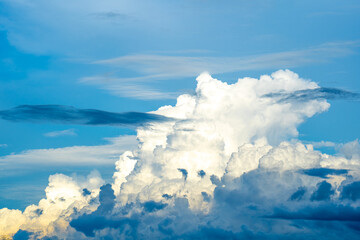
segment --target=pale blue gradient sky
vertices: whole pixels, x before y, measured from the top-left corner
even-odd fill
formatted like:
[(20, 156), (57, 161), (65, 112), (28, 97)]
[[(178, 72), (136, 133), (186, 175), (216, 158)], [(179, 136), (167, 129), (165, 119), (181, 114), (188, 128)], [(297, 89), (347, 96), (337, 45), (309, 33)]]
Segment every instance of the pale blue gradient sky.
[[(279, 69), (288, 68), (297, 73), (303, 78), (310, 79), (325, 87), (333, 87), (360, 92), (360, 1), (291, 1), (279, 0), (231, 1), (203, 0), (167, 1), (163, 0), (147, 1), (96, 1), (0, 0), (0, 110), (11, 108), (23, 104), (58, 104), (116, 112), (136, 111), (141, 112), (154, 110), (161, 106), (175, 103), (175, 97), (179, 94), (194, 91), (196, 76), (203, 71), (209, 71), (214, 77), (230, 83), (241, 77), (258, 77), (263, 74), (269, 74)], [(28, 150), (67, 147), (78, 145), (100, 145), (108, 143), (103, 138), (135, 133), (133, 129), (68, 125), (16, 123), (0, 120), (0, 157)], [(0, 207), (22, 207), (41, 197), (48, 175), (55, 172), (82, 172), (97, 169), (107, 178), (111, 177), (112, 165), (100, 167), (90, 165), (85, 168), (63, 166), (56, 168), (49, 163), (40, 170), (36, 167), (25, 166), (11, 176), (0, 176), (0, 188), (9, 190), (0, 192)], [(360, 137), (360, 108), (358, 102), (344, 101), (329, 101), (332, 105), (329, 112), (314, 117), (300, 127), (300, 139), (307, 141), (329, 141), (338, 143), (350, 141)], [(37, 190), (27, 203), (16, 200), (17, 187), (26, 184)], [(65, 134), (50, 138), (47, 133), (72, 130), (75, 134)]]

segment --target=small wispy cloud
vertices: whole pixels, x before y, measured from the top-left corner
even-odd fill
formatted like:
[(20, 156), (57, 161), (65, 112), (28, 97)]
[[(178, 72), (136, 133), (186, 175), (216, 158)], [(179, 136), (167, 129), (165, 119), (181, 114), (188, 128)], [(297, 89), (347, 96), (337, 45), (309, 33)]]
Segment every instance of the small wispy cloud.
[(47, 137), (52, 137), (69, 136), (75, 136), (77, 135), (74, 129), (65, 129), (67, 130), (58, 131), (54, 131), (45, 133), (44, 136)]
[(6, 144), (0, 144), (0, 148), (5, 148), (9, 145)]
[(211, 74), (216, 74), (249, 70), (273, 69), (278, 68), (291, 68), (316, 63), (320, 63), (329, 61), (335, 58), (347, 56), (355, 53), (355, 48), (359, 46), (359, 41), (348, 41), (344, 42), (335, 42), (327, 43), (314, 47), (305, 49), (258, 55), (239, 57), (225, 57), (191, 56), (167, 55), (148, 54), (130, 55), (114, 58), (95, 61), (92, 63), (116, 69), (115, 72), (122, 68), (134, 71), (137, 75), (130, 77), (115, 76), (114, 72), (110, 77), (108, 74), (95, 76), (85, 77), (79, 80), (82, 83), (96, 85), (117, 95), (141, 99), (162, 98), (173, 98), (174, 93), (166, 93), (150, 88), (144, 84), (160, 80), (180, 79), (186, 77), (193, 77), (198, 75), (205, 71)]
[(321, 141), (317, 142), (308, 142), (311, 144), (316, 148), (329, 147), (335, 147), (339, 144), (329, 141)]
[(104, 75), (105, 76), (100, 76), (86, 77), (81, 79), (80, 82), (91, 85), (95, 85), (100, 86), (100, 88), (108, 91), (112, 94), (116, 96), (128, 97), (132, 98), (148, 100), (161, 99), (174, 99), (182, 93), (178, 92), (164, 92), (147, 86), (143, 84), (135, 83), (133, 82), (138, 82), (148, 79), (143, 77), (133, 78), (117, 78), (111, 77)]
[(99, 19), (108, 20), (116, 21), (120, 21), (127, 20), (129, 17), (129, 15), (122, 13), (114, 11), (108, 11), (106, 12), (98, 12), (90, 14), (90, 15)]

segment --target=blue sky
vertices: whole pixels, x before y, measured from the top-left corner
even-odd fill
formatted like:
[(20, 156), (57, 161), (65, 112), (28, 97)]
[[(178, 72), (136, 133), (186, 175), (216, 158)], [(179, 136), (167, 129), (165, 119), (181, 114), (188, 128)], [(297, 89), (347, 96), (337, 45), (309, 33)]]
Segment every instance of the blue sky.
[[(113, 112), (146, 112), (155, 110), (161, 106), (175, 104), (177, 95), (194, 92), (196, 76), (205, 71), (226, 82), (233, 83), (240, 77), (258, 77), (264, 74), (269, 74), (279, 69), (290, 69), (306, 79), (310, 79), (323, 87), (333, 87), (360, 93), (360, 3), (356, 1), (281, 1), (262, 0), (248, 1), (230, 1), (203, 0), (167, 1), (163, 0), (147, 1), (94, 1), (0, 0), (0, 109), (5, 110), (21, 105), (55, 104), (73, 106), (80, 109), (96, 109)], [(47, 149), (77, 146), (96, 146), (109, 144), (108, 138), (135, 134), (135, 129), (110, 126), (84, 126), (47, 123), (11, 122), (0, 119), (0, 157), (37, 149)], [(95, 168), (109, 181), (114, 168), (112, 164), (54, 164), (50, 161), (39, 165), (28, 163), (23, 166), (11, 166), (8, 174), (0, 173), (0, 207), (22, 208), (41, 198), (50, 174), (61, 172), (67, 174), (86, 174)], [(310, 119), (299, 128), (301, 140), (312, 142), (327, 141), (340, 143), (352, 141), (360, 137), (360, 107), (357, 101), (340, 100), (331, 102), (330, 110)], [(23, 200), (17, 200), (23, 193), (24, 186), (28, 189)]]

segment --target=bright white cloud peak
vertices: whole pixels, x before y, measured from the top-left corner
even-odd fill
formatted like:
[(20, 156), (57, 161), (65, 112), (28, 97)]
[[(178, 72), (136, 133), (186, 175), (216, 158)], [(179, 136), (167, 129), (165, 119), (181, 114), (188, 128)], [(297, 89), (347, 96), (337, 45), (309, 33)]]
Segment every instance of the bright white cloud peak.
[(294, 72), (280, 70), (270, 76), (264, 75), (258, 79), (248, 78), (239, 79), (237, 83), (229, 85), (213, 78), (205, 73), (199, 76), (195, 95), (182, 95), (178, 97), (176, 106), (165, 106), (153, 112), (177, 119), (171, 122), (160, 122), (137, 129), (137, 137), (140, 144), (137, 150), (124, 152), (117, 163), (112, 185), (105, 185), (99, 176), (93, 172), (87, 179), (79, 180), (59, 174), (50, 176), (45, 198), (36, 205), (31, 205), (24, 211), (0, 209), (0, 233), (39, 239), (46, 237), (54, 238), (83, 239), (88, 237), (122, 239), (286, 239), (322, 238), (327, 239), (353, 238), (359, 235), (360, 223), (360, 191), (359, 158), (360, 146), (357, 140), (343, 146), (344, 157), (327, 155), (313, 150), (312, 145), (305, 145), (296, 140), (288, 141), (298, 135), (297, 126), (313, 115), (328, 110), (330, 105), (323, 99), (280, 101), (267, 96), (271, 93), (290, 93), (295, 91), (315, 89), (319, 87), (316, 83), (302, 79)]

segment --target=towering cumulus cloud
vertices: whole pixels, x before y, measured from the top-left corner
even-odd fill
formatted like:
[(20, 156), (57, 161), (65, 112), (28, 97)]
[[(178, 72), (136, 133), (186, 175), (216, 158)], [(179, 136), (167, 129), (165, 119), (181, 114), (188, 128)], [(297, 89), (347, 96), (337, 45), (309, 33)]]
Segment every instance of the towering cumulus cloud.
[(81, 181), (59, 174), (50, 176), (49, 185), (46, 189), (46, 198), (41, 200), (38, 205), (30, 205), (25, 211), (0, 209), (0, 233), (16, 238), (39, 239), (255, 239), (352, 239), (360, 236), (360, 173), (359, 144), (357, 140), (343, 146), (347, 154), (332, 156), (315, 151), (311, 145), (305, 145), (296, 139), (298, 134), (297, 126), (313, 115), (328, 110), (327, 93), (333, 98), (336, 91), (323, 90), (316, 83), (302, 79), (294, 72), (280, 70), (270, 76), (264, 75), (260, 79), (244, 78), (231, 85), (212, 78), (209, 74), (204, 73), (197, 78), (196, 95), (185, 94), (178, 97), (176, 106), (165, 106), (152, 113), (164, 116), (172, 120), (156, 122), (137, 128), (139, 147), (134, 151), (128, 151), (122, 154), (116, 164), (113, 183), (104, 185), (103, 180), (94, 172), (85, 180)]

